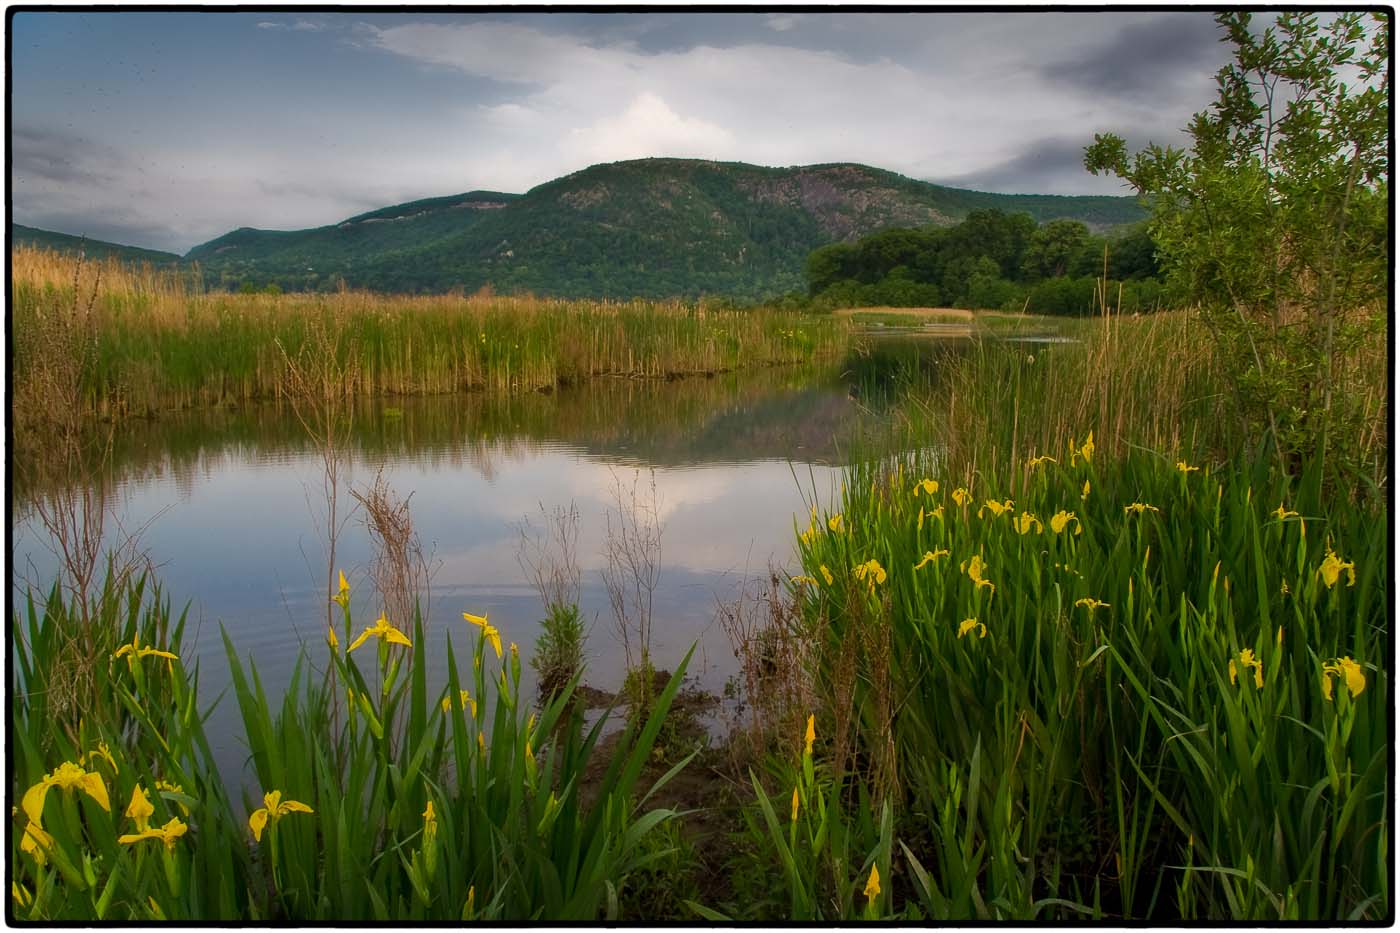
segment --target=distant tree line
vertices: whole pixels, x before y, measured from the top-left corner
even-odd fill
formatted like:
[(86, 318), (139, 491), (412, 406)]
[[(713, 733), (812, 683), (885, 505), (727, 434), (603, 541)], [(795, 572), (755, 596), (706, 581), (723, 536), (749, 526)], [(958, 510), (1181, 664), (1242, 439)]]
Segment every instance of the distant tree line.
[(1171, 303), (1159, 275), (1154, 243), (1142, 227), (1132, 228), (1117, 237), (1096, 236), (1078, 220), (1052, 220), (1039, 225), (1029, 214), (986, 209), (973, 211), (956, 226), (885, 230), (851, 243), (838, 243), (815, 249), (807, 260), (808, 298), (819, 307), (889, 306), (1000, 309), (1055, 315), (1090, 314), (1106, 273), (1109, 306), (1125, 311), (1151, 311)]

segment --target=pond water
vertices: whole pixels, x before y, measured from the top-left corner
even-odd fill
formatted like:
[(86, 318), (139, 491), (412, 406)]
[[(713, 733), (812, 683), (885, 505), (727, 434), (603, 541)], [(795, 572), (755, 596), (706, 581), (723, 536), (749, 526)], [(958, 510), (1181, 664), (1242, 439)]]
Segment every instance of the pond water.
[[(769, 566), (794, 570), (794, 523), (805, 524), (810, 503), (825, 504), (838, 489), (845, 445), (882, 424), (870, 376), (884, 367), (869, 355), (835, 364), (662, 382), (602, 379), (551, 395), (500, 397), (470, 395), (367, 401), (355, 410), (341, 491), (366, 488), (379, 472), (408, 507), (433, 572), (426, 616), (430, 686), (445, 683), (447, 634), (463, 664), (475, 634), (461, 612), (485, 613), (528, 660), (544, 606), (518, 559), (523, 521), (541, 527), (541, 511), (572, 504), (579, 511), (578, 561), (582, 571), (581, 608), (593, 625), (586, 647), (589, 684), (615, 690), (625, 666), (601, 576), (608, 511), (616, 508), (616, 488), (654, 484), (662, 531), (652, 650), (656, 666), (670, 670), (695, 642), (689, 673), (704, 690), (720, 694), (738, 666), (715, 610), (747, 581), (766, 579)], [(290, 411), (268, 406), (169, 416), (156, 422), (124, 425), (114, 448), (110, 506), (121, 528), (136, 529), (174, 608), (190, 607), (183, 660), (199, 663), (201, 695), (210, 704), (229, 686), (221, 626), (242, 656), (252, 656), (271, 698), (283, 693), (300, 650), (318, 670), (325, 662), (325, 562), (321, 460)], [(372, 623), (380, 609), (366, 572), (373, 555), (369, 535), (358, 512), (340, 535), (337, 562), (351, 580), (356, 627)], [(15, 493), (12, 585), (18, 593), (27, 578), (48, 587), (57, 568), (21, 491)], [(236, 704), (230, 692), (215, 708), (207, 727), (222, 772), (238, 773), (246, 756)], [(533, 674), (525, 665), (526, 690), (534, 691)]]

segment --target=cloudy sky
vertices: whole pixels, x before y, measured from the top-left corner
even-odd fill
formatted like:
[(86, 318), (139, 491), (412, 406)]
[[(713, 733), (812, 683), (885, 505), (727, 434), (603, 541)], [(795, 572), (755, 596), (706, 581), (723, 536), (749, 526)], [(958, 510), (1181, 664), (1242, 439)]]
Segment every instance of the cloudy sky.
[(1081, 167), (1082, 149), (1097, 131), (1118, 131), (1133, 143), (1182, 141), (1180, 128), (1214, 97), (1213, 75), (1227, 57), (1209, 14), (1201, 12), (801, 13), (279, 13), (19, 13), (12, 18), (12, 197), (15, 222), (181, 253), (234, 227), (295, 228), (333, 223), (361, 211), (416, 198), (480, 189), (517, 192), (598, 162), (653, 156), (694, 157), (780, 165), (853, 160), (936, 181), (993, 192), (1124, 193), (1116, 179), (1090, 177)]

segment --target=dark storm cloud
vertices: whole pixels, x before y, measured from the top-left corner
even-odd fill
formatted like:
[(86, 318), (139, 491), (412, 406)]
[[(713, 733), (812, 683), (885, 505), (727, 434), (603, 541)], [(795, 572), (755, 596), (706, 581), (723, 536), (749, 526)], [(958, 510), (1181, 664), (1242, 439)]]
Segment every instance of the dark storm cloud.
[(1022, 153), (986, 169), (954, 177), (929, 179), (948, 186), (1001, 193), (1057, 193), (1070, 189), (1078, 193), (1085, 189), (1084, 179), (1089, 176), (1083, 165), (1084, 146), (1093, 140), (1066, 137), (1041, 139), (1030, 144)]
[(22, 214), (16, 206), (15, 223), (113, 243), (180, 252), (180, 248), (169, 245), (184, 239), (183, 233), (158, 220), (121, 215), (96, 215), (87, 210), (28, 211)]
[(58, 183), (101, 183), (114, 181), (116, 175), (101, 166), (105, 165), (114, 167), (119, 158), (114, 151), (75, 134), (35, 127), (18, 126), (12, 129), (11, 140), (12, 168), (12, 183), (23, 180), (40, 179)]
[(1196, 79), (1213, 74), (1228, 60), (1229, 52), (1219, 41), (1223, 34), (1209, 13), (1175, 13), (1159, 16), (1149, 21), (1126, 24), (1098, 45), (1069, 59), (1057, 61), (1041, 67), (1040, 72), (1048, 79), (1085, 91), (1113, 96), (1146, 99), (1170, 96), (1181, 79)]
[[(1094, 176), (1084, 168), (1084, 149), (1093, 142), (1092, 137), (1048, 137), (1033, 141), (1015, 156), (980, 170), (956, 176), (926, 179), (948, 186), (988, 192), (1012, 194), (1083, 194), (1088, 193), (1129, 195), (1133, 192), (1126, 184), (1112, 175)], [(1185, 142), (1180, 133), (1152, 136), (1130, 133), (1126, 139), (1129, 152), (1136, 152), (1151, 142), (1180, 146)]]

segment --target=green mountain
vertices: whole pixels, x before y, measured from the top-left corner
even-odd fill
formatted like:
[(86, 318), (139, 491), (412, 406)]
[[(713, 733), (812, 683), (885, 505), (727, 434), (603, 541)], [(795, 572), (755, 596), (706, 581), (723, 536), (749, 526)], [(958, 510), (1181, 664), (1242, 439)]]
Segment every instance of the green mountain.
[(12, 244), (38, 247), (69, 253), (83, 252), (90, 257), (102, 259), (115, 258), (122, 261), (155, 264), (178, 263), (182, 257), (171, 253), (118, 244), (39, 229), (16, 224), (11, 225)]
[(240, 229), (190, 250), (185, 259), (200, 263), (207, 284), (228, 287), (276, 283), (285, 289), (322, 289), (344, 283), (380, 291), (415, 293), (481, 288), (573, 297), (690, 296), (707, 293), (759, 299), (804, 287), (803, 266), (812, 248), (893, 227), (950, 226), (977, 208), (1029, 213), (1038, 221), (1075, 218), (1100, 231), (1141, 220), (1144, 214), (1133, 198), (1002, 195), (954, 189), (851, 163), (782, 168), (682, 159), (646, 159), (594, 166), (538, 186), (522, 196), (481, 191), (387, 207), (331, 226), (299, 231)]

